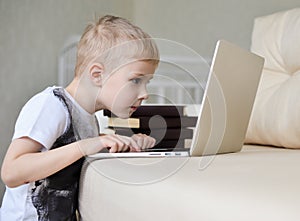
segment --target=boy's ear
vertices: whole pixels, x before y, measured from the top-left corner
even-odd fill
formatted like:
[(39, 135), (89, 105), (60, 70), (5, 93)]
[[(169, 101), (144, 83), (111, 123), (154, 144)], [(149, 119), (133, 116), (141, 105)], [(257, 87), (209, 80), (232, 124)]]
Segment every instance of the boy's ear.
[(102, 86), (102, 81), (104, 70), (104, 68), (102, 64), (98, 63), (94, 63), (90, 68), (89, 74), (90, 76), (91, 81), (98, 86)]

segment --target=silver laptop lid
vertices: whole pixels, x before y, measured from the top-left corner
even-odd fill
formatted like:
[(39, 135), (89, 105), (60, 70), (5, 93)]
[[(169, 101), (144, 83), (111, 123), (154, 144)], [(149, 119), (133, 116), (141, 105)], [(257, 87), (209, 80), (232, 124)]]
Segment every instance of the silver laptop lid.
[(190, 156), (213, 155), (219, 153), (227, 153), (240, 151), (243, 145), (255, 97), (260, 79), (264, 61), (262, 57), (240, 48), (237, 46), (223, 40), (221, 40), (217, 43), (202, 103), (197, 124), (195, 130), (190, 152)]

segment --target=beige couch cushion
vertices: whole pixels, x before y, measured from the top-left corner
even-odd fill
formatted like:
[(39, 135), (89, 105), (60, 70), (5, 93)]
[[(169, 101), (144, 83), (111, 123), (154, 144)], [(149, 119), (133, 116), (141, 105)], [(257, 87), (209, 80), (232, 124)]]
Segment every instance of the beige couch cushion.
[(82, 171), (79, 199), (79, 205), (82, 221), (97, 221), (101, 220), (126, 221), (237, 221), (300, 221), (299, 207), (300, 203), (300, 177), (299, 173), (300, 161), (300, 150), (251, 146), (245, 146), (241, 152), (210, 157), (174, 158), (138, 158), (104, 159), (96, 160), (85, 164)]
[(251, 50), (265, 58), (265, 66), (263, 72), (262, 79), (258, 91), (246, 138), (246, 143), (253, 143), (278, 146), (293, 148), (300, 148), (300, 7), (292, 10), (277, 13), (255, 19), (252, 40), (252, 46)]

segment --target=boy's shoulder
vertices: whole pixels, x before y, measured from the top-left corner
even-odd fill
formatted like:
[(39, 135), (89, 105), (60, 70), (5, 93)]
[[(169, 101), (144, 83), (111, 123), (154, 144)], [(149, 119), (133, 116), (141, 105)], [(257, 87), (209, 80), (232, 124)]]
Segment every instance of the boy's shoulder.
[(48, 87), (42, 91), (36, 94), (32, 97), (29, 100), (29, 101), (34, 100), (46, 100), (50, 101), (53, 100), (57, 100), (57, 98), (60, 97), (56, 95), (61, 94), (61, 95), (65, 94), (65, 89), (61, 87), (55, 86), (50, 86), (52, 87)]
[[(69, 119), (69, 114), (67, 110), (64, 106), (62, 102), (54, 95), (54, 90), (58, 87), (49, 87), (33, 96), (23, 107), (17, 119), (15, 126), (15, 131), (12, 139), (26, 136), (31, 138), (42, 144), (45, 148), (50, 148), (55, 140), (64, 133), (68, 125)], [(64, 90), (63, 88), (60, 89)]]
[(52, 87), (48, 87), (43, 90), (40, 92), (34, 95), (31, 99), (37, 99), (35, 98), (44, 99), (56, 97), (54, 95), (54, 91), (58, 90), (62, 91), (60, 90), (64, 90), (63, 88), (55, 86), (50, 86)]
[(55, 95), (54, 91), (57, 90), (63, 91), (64, 89), (59, 87), (53, 86), (51, 87), (49, 87), (38, 93), (28, 100), (27, 102), (22, 109), (26, 108), (27, 110), (35, 112), (40, 109), (47, 109), (50, 111), (54, 111), (54, 109), (59, 109), (60, 111), (64, 108), (62, 104), (59, 100)]

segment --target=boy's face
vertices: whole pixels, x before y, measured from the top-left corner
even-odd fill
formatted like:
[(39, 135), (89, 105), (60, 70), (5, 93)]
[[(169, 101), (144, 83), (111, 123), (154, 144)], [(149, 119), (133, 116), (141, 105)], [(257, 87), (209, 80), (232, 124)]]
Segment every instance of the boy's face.
[(123, 66), (112, 74), (107, 76), (104, 80), (99, 97), (99, 106), (103, 106), (107, 109), (111, 110), (114, 114), (121, 118), (126, 118), (130, 117), (133, 112), (140, 106), (143, 100), (148, 98), (148, 95), (146, 87), (149, 82), (153, 77), (154, 71), (155, 73), (156, 66), (149, 62), (145, 61), (136, 61)]

